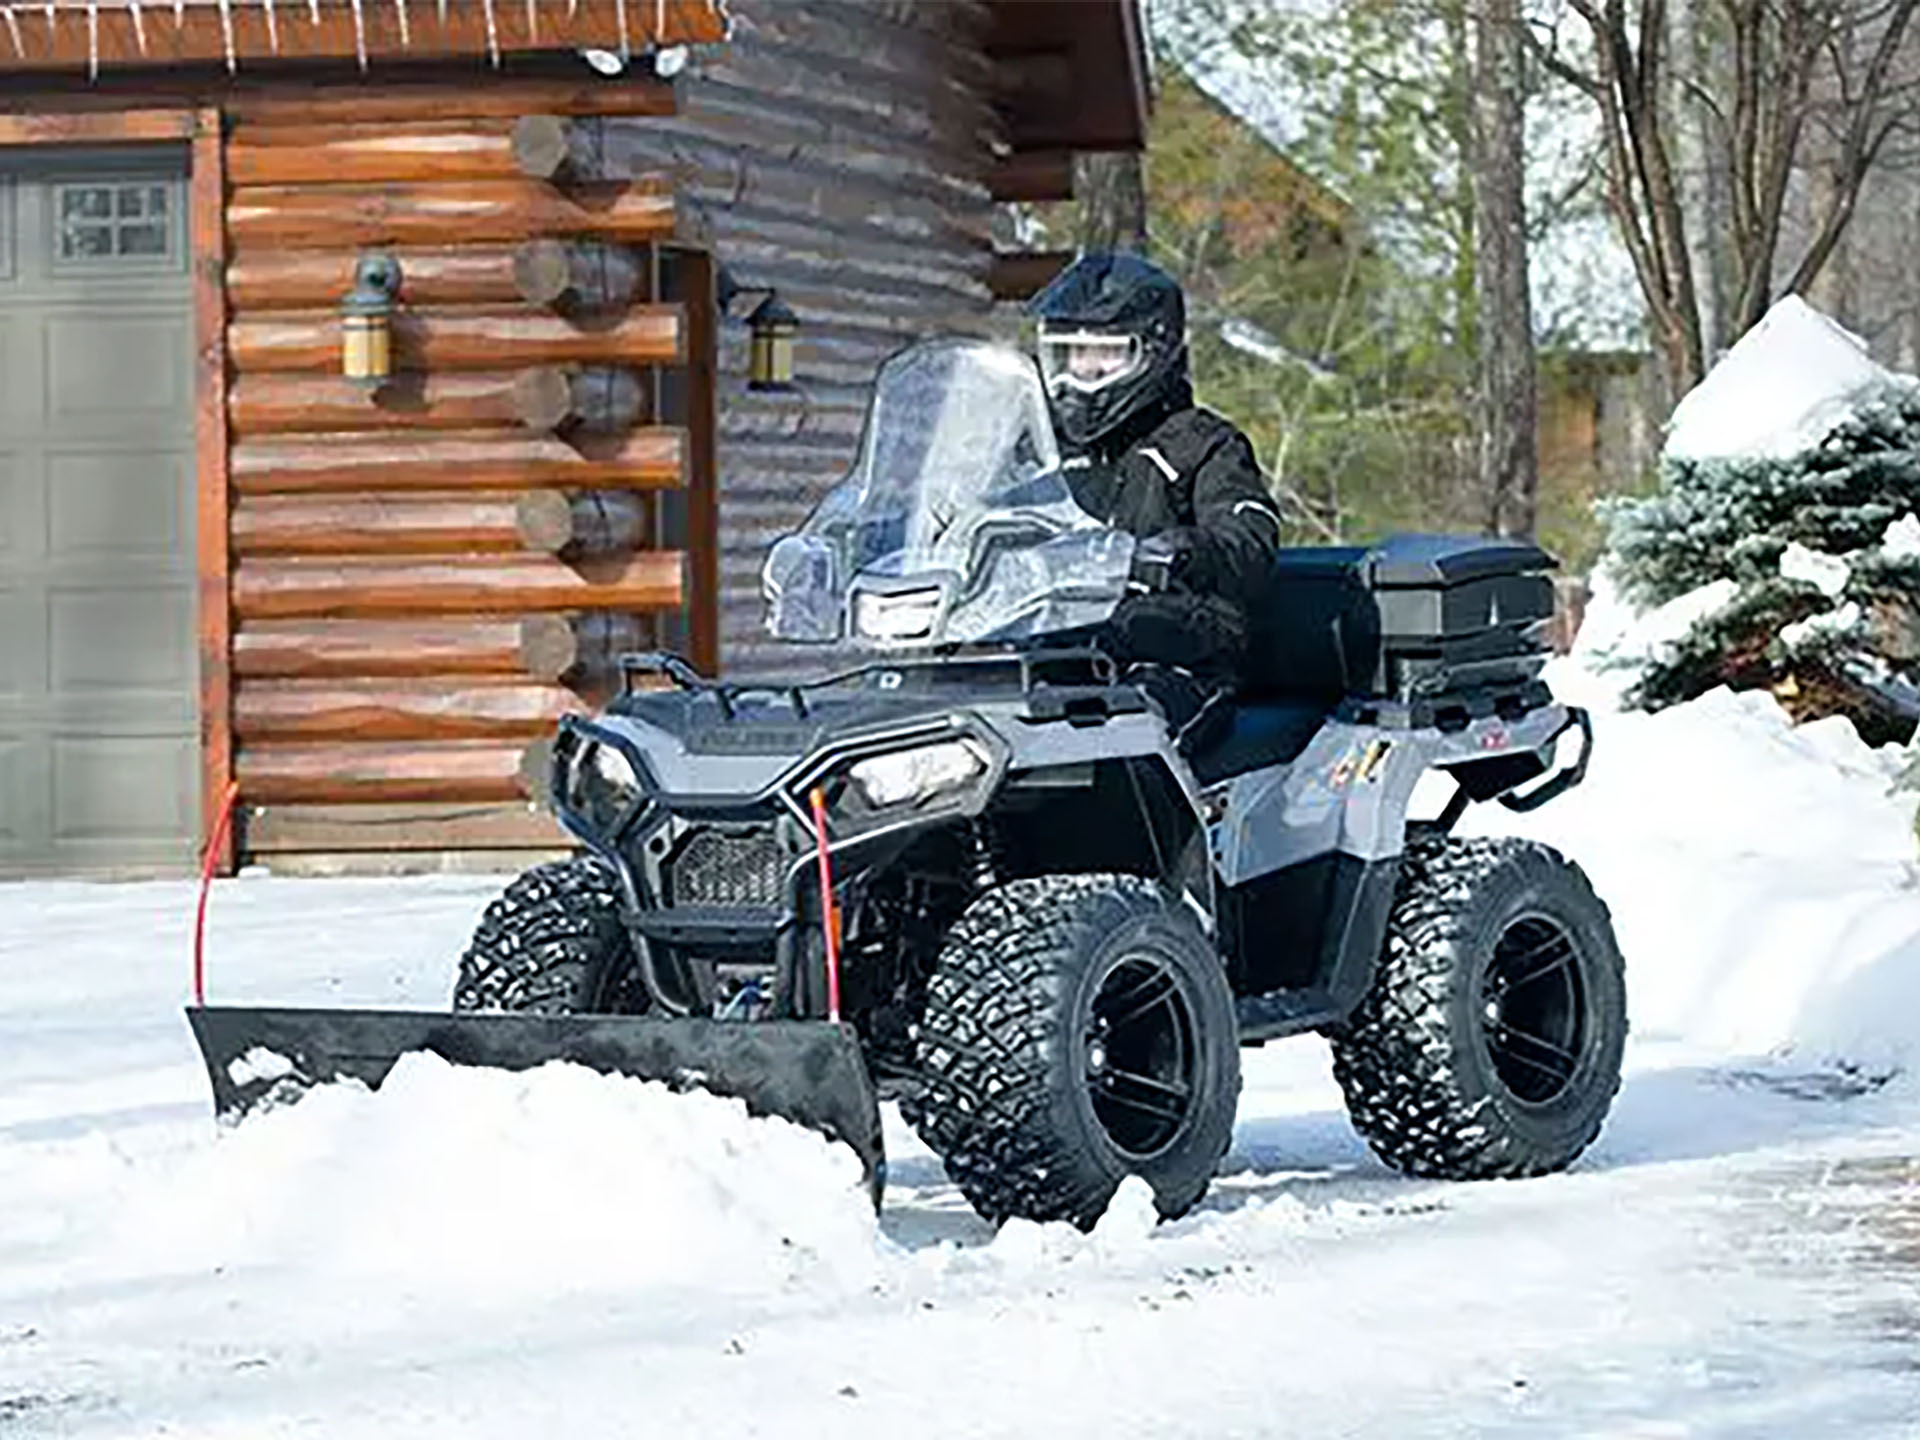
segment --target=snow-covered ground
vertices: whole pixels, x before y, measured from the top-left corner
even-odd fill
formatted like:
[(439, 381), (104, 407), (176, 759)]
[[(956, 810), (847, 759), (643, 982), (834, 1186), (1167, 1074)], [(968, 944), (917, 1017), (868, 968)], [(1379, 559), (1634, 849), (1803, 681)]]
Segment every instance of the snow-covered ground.
[[(562, 1069), (514, 1077), (409, 1060), (378, 1096), (338, 1088), (219, 1132), (183, 1017), (190, 886), (46, 884), (0, 887), (0, 1435), (199, 1437), (797, 1435), (1888, 1436), (1920, 1434), (1920, 1271), (1912, 1270), (1920, 1196), (1920, 1086), (1898, 1071), (1920, 1061), (1920, 903), (1907, 802), (1886, 795), (1889, 763), (1837, 725), (1791, 730), (1768, 698), (1720, 695), (1655, 716), (1603, 714), (1589, 783), (1525, 825), (1580, 858), (1613, 907), (1628, 965), (1635, 1027), (1628, 1080), (1603, 1138), (1569, 1175), (1521, 1183), (1447, 1187), (1392, 1176), (1350, 1132), (1316, 1038), (1252, 1052), (1236, 1145), (1203, 1209), (1158, 1229), (1127, 1190), (1094, 1235), (1014, 1223), (993, 1235), (946, 1184), (938, 1163), (890, 1118), (892, 1186), (877, 1222), (858, 1190), (857, 1164), (814, 1136), (718, 1102)], [(212, 991), (223, 1000), (435, 1006), (491, 881), (243, 879), (219, 886), (211, 920)], [(1605, 704), (1601, 682), (1563, 665), (1562, 691)], [(1471, 825), (1519, 830), (1514, 817), (1484, 806)]]

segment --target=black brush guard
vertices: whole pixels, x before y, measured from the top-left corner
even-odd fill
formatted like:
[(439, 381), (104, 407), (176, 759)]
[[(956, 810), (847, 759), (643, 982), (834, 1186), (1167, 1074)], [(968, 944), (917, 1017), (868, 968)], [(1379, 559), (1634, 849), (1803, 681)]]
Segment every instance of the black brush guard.
[[(404, 1053), (431, 1051), (451, 1063), (523, 1071), (558, 1060), (600, 1072), (702, 1090), (744, 1101), (749, 1114), (797, 1122), (849, 1147), (859, 1156), (876, 1207), (884, 1190), (885, 1162), (877, 1097), (853, 1026), (818, 1020), (735, 1022), (647, 1017), (192, 1006), (186, 1012), (208, 1071), (218, 1116), (240, 1117), (263, 1101), (287, 1099), (305, 1088), (351, 1078), (376, 1089)], [(242, 1062), (256, 1050), (280, 1058), (270, 1066), (250, 1066)]]

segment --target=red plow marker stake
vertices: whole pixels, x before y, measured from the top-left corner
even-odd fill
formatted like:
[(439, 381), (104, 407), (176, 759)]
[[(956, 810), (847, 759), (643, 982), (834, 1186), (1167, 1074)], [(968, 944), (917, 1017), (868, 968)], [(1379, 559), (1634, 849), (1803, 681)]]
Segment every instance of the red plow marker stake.
[(194, 1003), (198, 1008), (205, 1005), (204, 931), (211, 884), (219, 858), (223, 852), (238, 794), (237, 782), (229, 782), (225, 792), (215, 826), (203, 858), (194, 930), (192, 983)]
[(834, 902), (824, 789), (815, 786), (810, 793), (817, 851), (817, 863), (822, 906), (822, 918), (826, 960), (828, 1020), (836, 1024), (840, 1019), (839, 918)]

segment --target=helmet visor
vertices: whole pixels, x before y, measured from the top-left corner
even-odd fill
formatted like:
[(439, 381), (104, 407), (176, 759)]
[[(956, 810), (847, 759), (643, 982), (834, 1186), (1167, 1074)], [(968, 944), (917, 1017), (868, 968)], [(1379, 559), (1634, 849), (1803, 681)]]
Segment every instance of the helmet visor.
[(1042, 330), (1038, 345), (1042, 373), (1049, 392), (1056, 393), (1069, 389), (1091, 394), (1136, 375), (1145, 364), (1145, 348), (1138, 335), (1077, 330)]

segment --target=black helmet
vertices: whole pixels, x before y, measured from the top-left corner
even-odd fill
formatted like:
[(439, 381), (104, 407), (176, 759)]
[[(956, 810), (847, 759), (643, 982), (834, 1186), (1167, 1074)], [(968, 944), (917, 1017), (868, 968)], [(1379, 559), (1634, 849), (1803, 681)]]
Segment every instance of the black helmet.
[(1057, 429), (1070, 446), (1089, 446), (1142, 414), (1184, 403), (1188, 379), (1184, 299), (1179, 285), (1165, 270), (1134, 254), (1098, 252), (1081, 256), (1030, 302), (1029, 313), (1039, 318), (1039, 357)]

